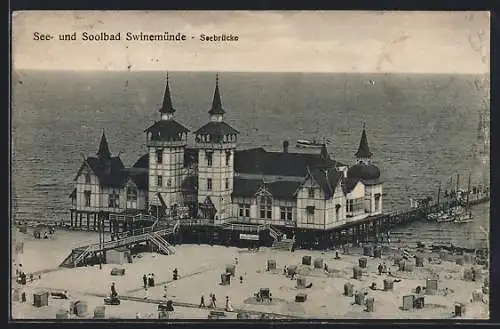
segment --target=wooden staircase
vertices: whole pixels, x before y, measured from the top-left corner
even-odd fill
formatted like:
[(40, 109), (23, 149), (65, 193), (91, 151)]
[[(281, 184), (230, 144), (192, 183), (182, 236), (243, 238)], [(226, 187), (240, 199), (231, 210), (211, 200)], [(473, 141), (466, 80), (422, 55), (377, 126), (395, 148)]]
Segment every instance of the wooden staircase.
[(169, 242), (164, 239), (162, 235), (161, 235), (156, 232), (154, 232), (149, 235), (151, 235), (149, 240), (157, 246), (161, 252), (167, 255), (175, 254), (176, 250)]
[(95, 253), (127, 246), (138, 243), (149, 241), (158, 246), (158, 248), (167, 254), (171, 254), (175, 252), (175, 249), (162, 237), (173, 234), (178, 227), (178, 223), (173, 226), (169, 226), (162, 228), (156, 228), (156, 222), (150, 227), (136, 230), (129, 232), (128, 236), (121, 239), (111, 241), (107, 241), (101, 244), (97, 243), (78, 247), (73, 249), (60, 265), (60, 267), (75, 267), (81, 265), (85, 258)]

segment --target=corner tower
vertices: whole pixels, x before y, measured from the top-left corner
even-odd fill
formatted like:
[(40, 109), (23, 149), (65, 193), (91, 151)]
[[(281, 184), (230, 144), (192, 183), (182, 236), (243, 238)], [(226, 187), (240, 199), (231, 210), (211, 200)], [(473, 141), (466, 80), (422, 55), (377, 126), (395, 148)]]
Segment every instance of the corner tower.
[(371, 159), (373, 155), (369, 148), (365, 124), (363, 124), (363, 128), (359, 146), (357, 151), (355, 154), (356, 160), (356, 164), (348, 169), (347, 174), (347, 178), (355, 180), (362, 181), (365, 187), (364, 206), (366, 214), (373, 215), (382, 213), (382, 183), (380, 179), (380, 172), (379, 168), (371, 163)]
[(198, 150), (198, 209), (199, 216), (216, 220), (216, 222), (224, 220), (232, 216), (231, 209), (231, 197), (233, 189), (234, 163), (234, 152), (236, 147), (238, 131), (223, 121), (225, 112), (222, 106), (219, 88), (219, 78), (217, 73), (212, 106), (208, 112), (210, 121), (195, 132), (195, 136), (196, 146)]
[(153, 214), (162, 214), (166, 209), (171, 207), (175, 204), (183, 204), (182, 191), (182, 172), (184, 164), (184, 154), (187, 143), (187, 134), (189, 130), (173, 119), (176, 111), (173, 107), (170, 92), (168, 73), (162, 107), (158, 110), (160, 114), (160, 120), (145, 130), (147, 137), (147, 145), (149, 157), (149, 176), (148, 199)]

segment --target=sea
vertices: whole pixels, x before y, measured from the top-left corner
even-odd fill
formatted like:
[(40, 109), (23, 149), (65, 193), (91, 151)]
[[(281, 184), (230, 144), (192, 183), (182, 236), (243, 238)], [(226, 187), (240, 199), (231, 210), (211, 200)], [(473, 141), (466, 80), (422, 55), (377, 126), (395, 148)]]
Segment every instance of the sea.
[[(372, 161), (381, 169), (384, 186), (384, 212), (409, 208), (411, 199), (432, 196), (435, 200), (440, 183), (443, 191), (459, 184), (466, 189), (469, 173), (473, 184), (489, 184), (489, 163), (483, 165), (474, 157), (473, 149), (478, 140), (479, 111), (488, 110), (489, 86), (480, 85), (488, 77), (484, 75), (353, 73), (254, 73), (222, 72), (219, 81), (226, 121), (240, 132), (238, 148), (263, 147), (268, 150), (280, 151), (284, 140), (290, 141), (290, 152), (314, 152), (293, 147), (297, 139), (325, 138), (331, 141), (327, 148), (334, 159), (353, 165), (362, 130), (365, 123), (370, 148), (374, 155)], [(166, 81), (166, 72), (26, 71), (13, 71), (11, 94), (11, 190), (12, 218), (16, 220), (63, 220), (69, 217), (70, 197), (75, 177), (84, 157), (96, 154), (100, 137), (104, 128), (112, 154), (119, 154), (126, 166), (131, 166), (146, 151), (144, 130), (158, 119)], [(416, 241), (446, 243), (472, 248), (489, 245), (489, 203), (473, 207), (474, 222), (461, 224), (417, 222), (390, 232), (399, 239), (412, 243)], [(176, 119), (193, 131), (207, 122), (215, 84), (215, 72), (169, 72), (169, 78)]]

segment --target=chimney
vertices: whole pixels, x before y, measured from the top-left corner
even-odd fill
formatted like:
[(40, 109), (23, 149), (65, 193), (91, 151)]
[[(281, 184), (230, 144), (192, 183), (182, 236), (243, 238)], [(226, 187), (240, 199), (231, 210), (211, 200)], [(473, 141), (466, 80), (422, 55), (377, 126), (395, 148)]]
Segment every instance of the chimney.
[(289, 142), (286, 140), (283, 142), (283, 151), (284, 153), (288, 153)]

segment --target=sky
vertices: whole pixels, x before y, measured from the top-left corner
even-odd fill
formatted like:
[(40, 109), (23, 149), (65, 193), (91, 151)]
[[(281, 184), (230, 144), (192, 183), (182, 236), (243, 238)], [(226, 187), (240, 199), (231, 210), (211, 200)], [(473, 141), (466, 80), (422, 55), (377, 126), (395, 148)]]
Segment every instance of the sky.
[[(219, 71), (258, 72), (358, 72), (419, 73), (463, 73), (480, 74), (490, 72), (490, 18), (488, 12), (411, 12), (295, 11), (280, 12), (222, 11), (177, 11), (123, 12), (103, 11), (53, 12), (21, 11), (12, 15), (12, 55), (13, 69), (60, 70), (87, 70)], [(186, 34), (188, 39), (183, 42), (160, 41), (154, 42), (124, 41), (126, 32)], [(82, 41), (82, 32), (94, 34), (104, 32), (112, 34), (121, 33), (122, 41)], [(231, 42), (201, 42), (198, 37), (203, 33), (209, 35), (226, 33), (239, 36), (239, 40)], [(77, 41), (59, 41), (58, 34), (77, 32)], [(48, 41), (32, 40), (35, 32), (51, 34), (55, 39)]]

